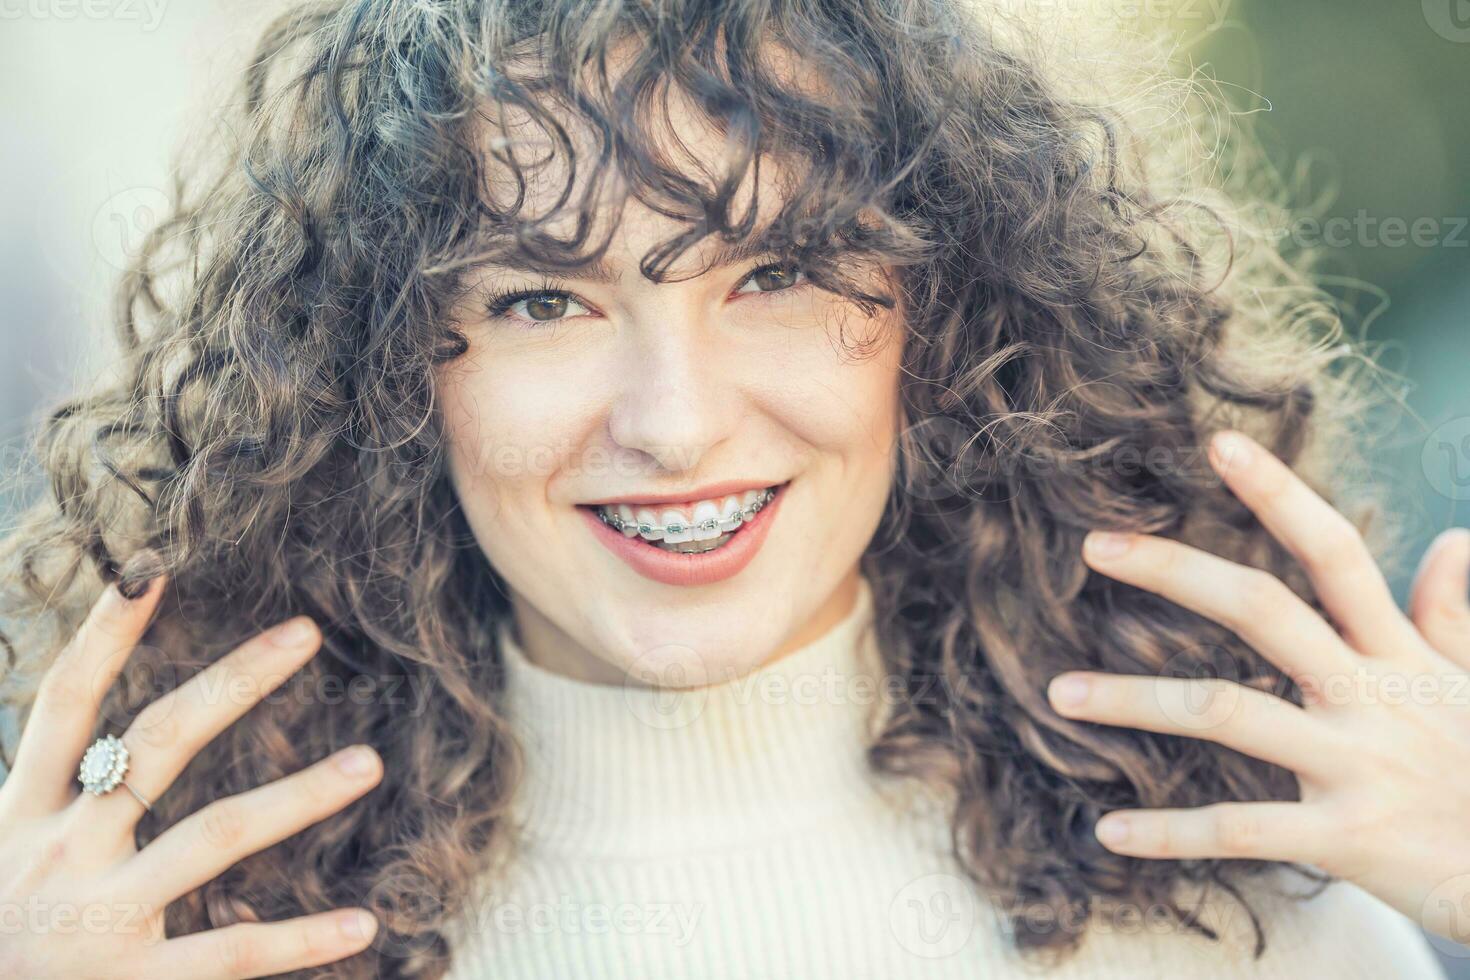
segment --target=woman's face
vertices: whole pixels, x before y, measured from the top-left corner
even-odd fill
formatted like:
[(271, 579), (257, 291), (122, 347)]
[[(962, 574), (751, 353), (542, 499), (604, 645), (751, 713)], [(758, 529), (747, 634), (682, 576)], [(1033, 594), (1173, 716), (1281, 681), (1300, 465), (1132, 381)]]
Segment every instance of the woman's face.
[[(737, 676), (817, 636), (846, 612), (855, 594), (857, 563), (876, 529), (888, 496), (896, 434), (902, 332), (897, 314), (880, 308), (872, 319), (850, 301), (812, 286), (774, 254), (755, 254), (689, 278), (722, 243), (713, 235), (678, 258), (666, 283), (654, 284), (637, 271), (640, 257), (683, 226), (630, 199), (605, 258), (614, 282), (579, 272), (555, 279), (556, 291), (522, 298), (497, 315), (486, 309), (491, 294), (543, 288), (540, 274), (488, 265), (455, 314), (471, 348), (440, 373), (452, 483), (481, 548), (509, 587), (519, 636), (530, 660), (582, 680), (688, 686)], [(779, 487), (773, 501), (704, 555), (678, 554), (615, 529), (598, 518), (598, 507), (665, 525), (721, 517), (755, 491)], [(672, 124), (703, 161), (721, 158), (723, 139), (671, 99)], [(547, 214), (566, 178), (560, 158), (533, 179), (524, 215)], [(758, 230), (782, 205), (772, 168), (762, 161)], [(876, 341), (875, 351), (855, 358), (838, 341), (839, 326), (856, 342)], [(748, 174), (733, 213), (748, 207), (754, 181)], [(615, 217), (608, 213), (592, 236), (597, 242)], [(680, 550), (709, 547), (708, 540), (679, 543)], [(506, 193), (492, 169), (490, 194)]]

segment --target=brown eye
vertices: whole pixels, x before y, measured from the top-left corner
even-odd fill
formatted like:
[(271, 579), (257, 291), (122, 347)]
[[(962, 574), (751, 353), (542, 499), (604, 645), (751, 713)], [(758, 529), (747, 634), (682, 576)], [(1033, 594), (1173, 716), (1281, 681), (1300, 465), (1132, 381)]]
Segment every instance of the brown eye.
[(757, 292), (775, 292), (789, 289), (799, 284), (802, 271), (797, 264), (788, 262), (763, 265), (752, 271), (745, 282), (758, 284)]
[(526, 310), (532, 320), (542, 321), (555, 319), (565, 314), (567, 303), (567, 296), (554, 294), (542, 294), (526, 299)]
[[(567, 318), (569, 304), (577, 306), (585, 311), (586, 307), (579, 303), (569, 294), (559, 290), (542, 289), (538, 291), (519, 291), (500, 294), (491, 297), (486, 307), (486, 313), (490, 318), (535, 323), (554, 323)], [(524, 315), (511, 315), (514, 310), (523, 305), (527, 308)]]

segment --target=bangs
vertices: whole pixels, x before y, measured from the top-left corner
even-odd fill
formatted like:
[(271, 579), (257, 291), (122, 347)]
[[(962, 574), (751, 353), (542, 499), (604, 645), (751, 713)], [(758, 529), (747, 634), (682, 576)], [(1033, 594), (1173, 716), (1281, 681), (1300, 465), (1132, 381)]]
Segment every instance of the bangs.
[[(550, 23), (536, 25), (529, 39), (497, 29), (474, 77), (477, 132), (485, 169), (471, 251), (452, 264), (488, 263), (606, 280), (610, 271), (600, 265), (630, 197), (685, 228), (648, 251), (639, 262), (640, 273), (654, 282), (670, 281), (670, 265), (711, 235), (719, 240), (701, 271), (735, 257), (772, 253), (800, 263), (816, 284), (857, 303), (868, 317), (898, 301), (888, 292), (869, 292), (872, 266), (902, 266), (927, 260), (927, 237), (894, 217), (900, 179), (917, 158), (917, 150), (904, 155), (892, 108), (882, 106), (882, 86), (830, 38), (804, 48), (799, 60), (782, 40), (784, 26), (691, 12), (694, 24), (622, 23), (612, 42), (588, 54), (585, 37), (602, 35), (606, 27), (562, 20), (553, 8)], [(674, 99), (705, 129), (711, 149), (692, 146), (670, 117)]]

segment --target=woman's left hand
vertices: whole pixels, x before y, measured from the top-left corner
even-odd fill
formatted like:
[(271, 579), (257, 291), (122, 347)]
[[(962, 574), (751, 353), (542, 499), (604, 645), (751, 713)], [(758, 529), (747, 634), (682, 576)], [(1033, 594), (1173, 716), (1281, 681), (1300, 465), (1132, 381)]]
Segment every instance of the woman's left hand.
[(1090, 533), (1082, 553), (1091, 569), (1155, 593), (1226, 626), (1298, 684), (1305, 706), (1230, 680), (1067, 672), (1053, 679), (1047, 692), (1055, 711), (1069, 718), (1210, 740), (1296, 773), (1301, 801), (1224, 802), (1198, 808), (1113, 811), (1097, 822), (1096, 837), (1113, 852), (1148, 858), (1246, 858), (1304, 863), (1358, 885), (1437, 934), (1462, 943), (1470, 939), (1470, 571), (1470, 531), (1458, 527), (1440, 535), (1422, 559), (1405, 616), (1356, 528), (1276, 457), (1241, 433), (1226, 431), (1212, 439), (1209, 458), (1227, 485), (1306, 570), (1332, 625), (1275, 576), (1156, 535)]

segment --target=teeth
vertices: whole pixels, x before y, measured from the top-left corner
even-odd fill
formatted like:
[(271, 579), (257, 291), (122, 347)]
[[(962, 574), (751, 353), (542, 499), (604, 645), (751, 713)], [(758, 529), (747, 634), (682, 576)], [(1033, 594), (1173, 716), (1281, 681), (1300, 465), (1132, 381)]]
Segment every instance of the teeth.
[(719, 526), (721, 514), (717, 504), (706, 501), (699, 504), (695, 507), (693, 515), (694, 526), (690, 540), (699, 541), (711, 540), (718, 537), (721, 533)]
[(622, 531), (626, 537), (636, 537), (638, 534), (637, 525), (637, 519), (631, 507), (627, 505), (618, 505), (617, 510), (617, 514), (624, 524)]
[(713, 540), (738, 528), (775, 497), (774, 487), (725, 497), (717, 501), (711, 500), (698, 502), (689, 516), (677, 509), (654, 510), (648, 507), (633, 508), (629, 505), (603, 506), (596, 508), (599, 518), (628, 537), (641, 536), (645, 541), (678, 544)]
[(734, 530), (743, 523), (743, 517), (739, 512), (743, 509), (742, 497), (734, 495), (724, 497), (720, 504), (719, 511), (722, 516), (719, 522), (719, 531), (726, 532)]
[(650, 508), (639, 508), (636, 513), (636, 517), (638, 524), (638, 533), (646, 540), (652, 541), (663, 540), (664, 533), (659, 516)]
[(678, 510), (664, 510), (661, 515), (664, 528), (663, 541), (670, 544), (684, 543), (693, 540), (693, 534), (683, 515)]
[(671, 545), (664, 542), (655, 542), (653, 546), (666, 551), (681, 554), (700, 554), (723, 547), (734, 535), (725, 534), (712, 541), (697, 541)]

